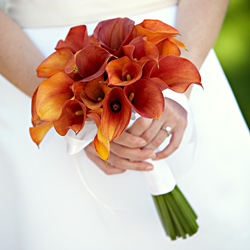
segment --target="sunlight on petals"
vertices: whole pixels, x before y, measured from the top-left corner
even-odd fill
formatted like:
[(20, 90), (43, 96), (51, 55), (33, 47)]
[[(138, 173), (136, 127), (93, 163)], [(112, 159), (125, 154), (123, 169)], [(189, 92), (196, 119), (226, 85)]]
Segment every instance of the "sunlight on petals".
[(71, 88), (73, 81), (67, 74), (61, 72), (54, 75), (50, 78), (43, 81), (40, 85), (37, 92), (36, 102), (37, 112), (38, 116), (43, 120), (48, 121), (54, 121), (59, 118), (61, 114), (62, 108), (63, 103), (67, 100), (72, 99), (73, 95)]
[(57, 51), (52, 54), (47, 58), (38, 66), (37, 71), (37, 76), (40, 78), (47, 78), (59, 72), (64, 72), (64, 68), (66, 64), (73, 54), (67, 49), (62, 49)]

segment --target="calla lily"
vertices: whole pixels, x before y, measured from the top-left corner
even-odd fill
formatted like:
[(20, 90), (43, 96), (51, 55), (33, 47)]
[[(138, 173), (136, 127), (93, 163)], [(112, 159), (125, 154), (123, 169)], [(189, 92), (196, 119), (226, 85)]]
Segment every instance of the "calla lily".
[(54, 126), (58, 134), (65, 136), (69, 129), (71, 129), (77, 134), (83, 127), (85, 122), (86, 116), (86, 106), (81, 102), (77, 100), (69, 100), (65, 101), (63, 106), (62, 108), (62, 112), (59, 118), (55, 121), (54, 122)]
[(98, 24), (95, 29), (93, 34), (96, 39), (98, 39), (100, 44), (111, 53), (118, 57), (122, 57), (122, 46), (128, 44), (131, 38), (131, 36), (134, 26), (134, 21), (133, 21), (128, 18), (116, 18), (114, 19), (106, 20), (99, 23)]
[(103, 76), (101, 76), (97, 78), (87, 83), (86, 83), (85, 87), (80, 96), (82, 101), (84, 102), (87, 107), (93, 110), (98, 109), (101, 107), (104, 99), (111, 90), (111, 88), (107, 86), (104, 82), (104, 80)]
[[(131, 105), (134, 110), (139, 114), (144, 117), (154, 119), (158, 119), (161, 115), (164, 109), (164, 104), (165, 104), (163, 95), (160, 89), (153, 82), (148, 79), (143, 79), (143, 78), (131, 85), (125, 86), (124, 91), (128, 101)], [(152, 94), (153, 96), (155, 98), (152, 98)]]
[(158, 44), (156, 45), (159, 51), (160, 55), (169, 55), (171, 54), (179, 56), (181, 55), (181, 52), (179, 48), (180, 47), (184, 49), (186, 49), (185, 45), (183, 43), (172, 37), (164, 40)]
[(149, 60), (155, 60), (156, 62), (158, 61), (159, 53), (159, 52), (156, 46), (152, 43), (147, 41), (147, 37), (145, 37), (139, 36), (131, 41), (128, 46), (123, 46), (124, 55), (129, 57), (131, 59), (129, 60), (134, 60), (139, 61), (140, 65), (142, 65), (142, 66)]
[(166, 86), (166, 88), (168, 88), (176, 92), (182, 93), (186, 91), (189, 86), (193, 83), (202, 86), (201, 82), (201, 78), (199, 72), (193, 63), (186, 59), (178, 56), (172, 55), (166, 55), (168, 56), (163, 56), (159, 61), (159, 66), (155, 65), (152, 68), (150, 74), (150, 78), (158, 78), (165, 82)]
[(39, 146), (44, 137), (53, 125), (53, 122), (41, 122), (40, 124), (33, 127), (29, 128), (30, 135), (33, 141)]
[(118, 87), (115, 87), (117, 88), (112, 89), (106, 97), (103, 102), (103, 113), (101, 119), (101, 123), (102, 131), (105, 137), (110, 141), (120, 136), (124, 131), (127, 127), (129, 123), (132, 111), (130, 104), (129, 104), (122, 88)]
[(36, 101), (36, 105), (37, 113), (41, 120), (48, 121), (54, 121), (58, 119), (61, 114), (62, 110), (62, 106), (65, 102), (73, 97), (73, 92), (71, 89), (72, 85), (74, 82), (67, 74), (60, 72), (45, 80), (39, 85), (37, 92)]
[(179, 31), (171, 26), (162, 22), (158, 20), (144, 20), (143, 22), (135, 26), (134, 32), (134, 36), (147, 36), (148, 40), (149, 41), (155, 44), (157, 44), (162, 41), (175, 35), (179, 35)]
[(109, 62), (106, 68), (106, 69), (108, 76), (109, 84), (112, 86), (125, 86), (133, 83), (141, 78), (142, 74), (142, 67), (137, 63), (130, 60), (129, 57), (125, 56), (123, 57)]
[(112, 55), (106, 50), (98, 46), (94, 45), (91, 45), (87, 46), (78, 53), (76, 59), (76, 64), (79, 73), (83, 79), (80, 81), (85, 82), (90, 81), (102, 75), (105, 71), (106, 66), (108, 61)]
[(109, 157), (110, 147), (110, 142), (103, 134), (101, 126), (99, 126), (97, 134), (94, 139), (94, 144), (96, 151), (100, 157), (101, 158), (106, 161), (107, 161)]
[(55, 49), (58, 50), (63, 48), (67, 48), (68, 49), (73, 53), (75, 53), (83, 48), (89, 44), (89, 38), (87, 33), (87, 29), (85, 25), (79, 25), (81, 26), (72, 27), (68, 33), (66, 38), (65, 41), (61, 40), (57, 43), (57, 45)]
[(75, 82), (72, 87), (72, 90), (74, 94), (74, 98), (80, 101), (81, 101), (81, 97), (80, 96), (83, 91), (84, 91), (85, 87), (85, 85), (88, 83), (82, 82)]
[(59, 72), (64, 72), (64, 69), (66, 64), (71, 57), (73, 55), (71, 51), (67, 49), (60, 49), (52, 54), (47, 58), (38, 66), (37, 71), (37, 76), (41, 78), (48, 78), (53, 75)]

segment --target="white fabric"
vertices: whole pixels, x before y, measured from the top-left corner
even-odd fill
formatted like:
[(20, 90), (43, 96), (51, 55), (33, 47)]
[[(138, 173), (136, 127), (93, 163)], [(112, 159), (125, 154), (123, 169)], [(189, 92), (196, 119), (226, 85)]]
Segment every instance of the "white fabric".
[[(99, 205), (82, 184), (75, 167), (73, 157), (67, 154), (65, 141), (52, 128), (38, 149), (29, 137), (28, 129), (31, 124), (30, 99), (1, 77), (0, 84), (0, 222), (0, 249), (11, 250), (66, 250), (70, 249), (75, 250), (129, 250), (169, 250), (233, 250), (237, 249), (246, 250), (250, 248), (249, 237), (250, 233), (249, 198), (250, 189), (249, 174), (250, 159), (249, 152), (250, 144), (249, 133), (230, 88), (213, 51), (210, 52), (202, 68), (201, 72), (204, 89), (195, 86), (191, 98), (191, 104), (196, 126), (198, 142), (194, 166), (186, 170), (186, 159), (182, 157), (183, 146), (167, 160), (180, 188), (188, 199), (198, 215), (199, 230), (196, 235), (186, 240), (181, 239), (172, 242), (165, 235), (152, 200), (140, 173), (131, 171), (115, 176), (107, 176), (88, 160), (84, 152), (76, 155), (86, 182), (95, 195), (111, 207), (122, 208), (113, 214)], [(26, 30), (45, 55), (51, 54), (58, 39), (64, 38), (68, 29), (48, 29)], [(171, 7), (135, 18), (136, 22), (146, 18), (158, 18), (170, 24), (174, 23), (176, 8)]]

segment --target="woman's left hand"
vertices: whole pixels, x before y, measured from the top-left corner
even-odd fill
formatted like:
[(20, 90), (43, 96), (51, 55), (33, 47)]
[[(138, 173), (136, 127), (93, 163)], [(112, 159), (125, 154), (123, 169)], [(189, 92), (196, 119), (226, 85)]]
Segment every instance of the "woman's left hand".
[[(179, 104), (173, 100), (165, 97), (165, 108), (163, 113), (157, 121), (156, 119), (152, 120), (140, 117), (127, 131), (133, 135), (137, 136), (141, 136), (148, 144), (144, 148), (149, 148), (154, 150), (158, 148), (169, 135), (171, 134), (170, 142), (167, 147), (163, 150), (157, 153), (153, 160), (157, 160), (168, 157), (170, 155), (178, 148), (182, 140), (187, 124), (187, 111)], [(170, 132), (168, 132), (162, 128), (170, 128)]]

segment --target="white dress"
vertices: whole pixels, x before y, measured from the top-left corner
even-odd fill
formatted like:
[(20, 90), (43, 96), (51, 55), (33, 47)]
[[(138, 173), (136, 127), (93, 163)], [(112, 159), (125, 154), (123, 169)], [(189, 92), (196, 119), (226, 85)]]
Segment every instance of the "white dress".
[[(214, 52), (211, 50), (201, 70), (202, 82), (205, 90), (195, 86), (190, 101), (197, 131), (198, 140), (194, 165), (190, 169), (182, 171), (181, 167), (174, 170), (178, 185), (198, 214), (199, 231), (193, 236), (185, 240), (179, 239), (173, 242), (166, 236), (159, 219), (152, 199), (140, 172), (128, 171), (121, 175), (107, 176), (98, 169), (82, 152), (77, 155), (77, 162), (88, 187), (100, 201), (105, 203), (110, 209), (100, 204), (83, 184), (77, 171), (74, 157), (67, 154), (65, 140), (52, 129), (47, 135), (38, 149), (30, 138), (28, 130), (31, 125), (30, 105), (31, 100), (1, 76), (0, 83), (0, 248), (6, 250), (148, 250), (179, 249), (192, 250), (236, 250), (250, 250), (250, 230), (249, 201), (250, 185), (249, 179), (250, 171), (250, 158), (249, 154), (250, 144), (249, 132), (230, 88)], [(68, 27), (55, 28), (25, 29), (27, 33), (47, 57), (59, 39), (64, 39), (68, 31)], [(169, 24), (174, 24), (177, 8), (173, 6), (131, 18), (138, 23), (146, 18), (160, 19)], [(180, 150), (168, 160), (174, 164), (177, 154), (181, 154)], [(89, 24), (89, 34), (96, 24)]]

